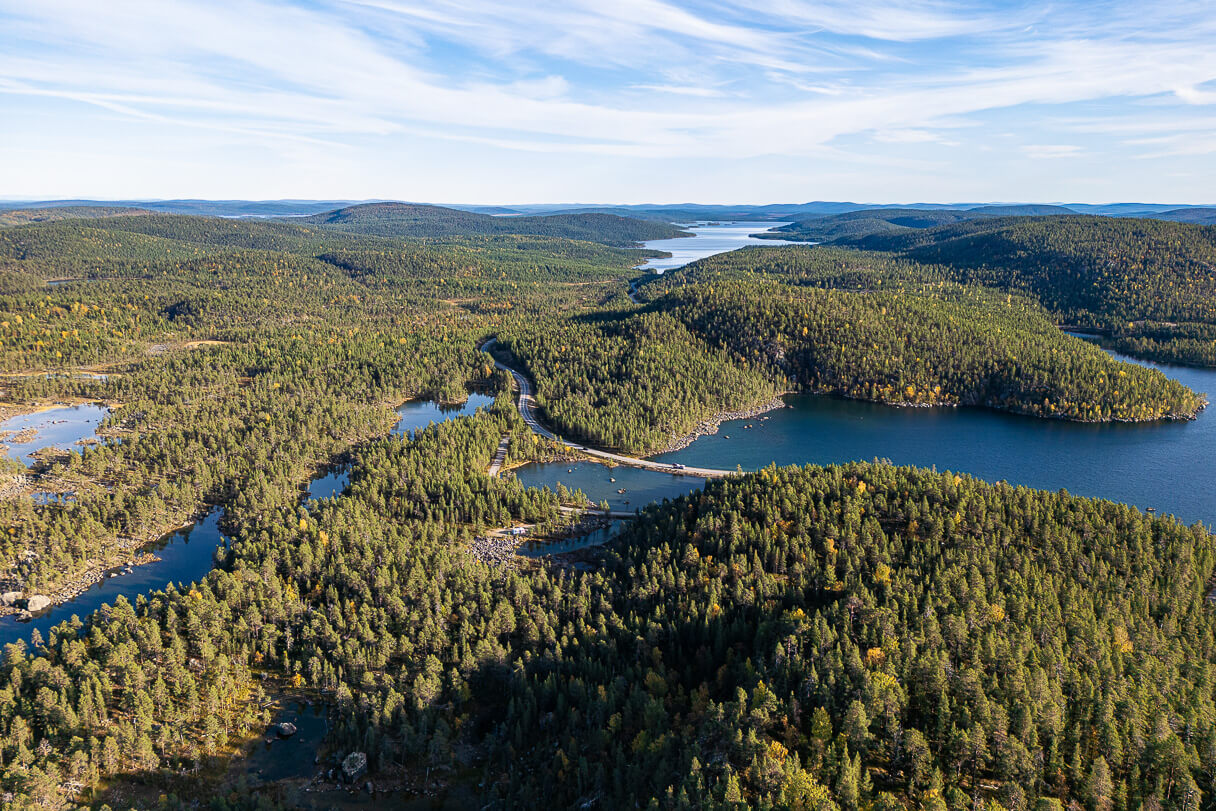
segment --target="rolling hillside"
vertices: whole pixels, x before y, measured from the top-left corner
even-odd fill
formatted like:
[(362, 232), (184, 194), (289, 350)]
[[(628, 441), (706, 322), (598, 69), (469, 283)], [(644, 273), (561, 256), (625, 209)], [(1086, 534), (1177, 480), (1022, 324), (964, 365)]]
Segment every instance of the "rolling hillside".
[(687, 236), (687, 232), (670, 224), (606, 214), (591, 213), (517, 217), (496, 217), (475, 212), (436, 206), (395, 203), (374, 203), (349, 207), (292, 221), (355, 233), (385, 237), (438, 238), (457, 236), (513, 234), (579, 239), (617, 246), (630, 246), (648, 240)]

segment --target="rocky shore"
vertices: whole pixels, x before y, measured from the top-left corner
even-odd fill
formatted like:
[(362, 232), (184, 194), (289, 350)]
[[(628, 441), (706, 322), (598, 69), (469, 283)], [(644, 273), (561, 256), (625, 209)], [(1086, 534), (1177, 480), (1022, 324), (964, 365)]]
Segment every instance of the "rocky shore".
[(519, 550), (521, 545), (530, 541), (544, 543), (548, 542), (559, 543), (564, 540), (581, 537), (608, 527), (612, 521), (602, 515), (592, 512), (582, 513), (577, 521), (563, 528), (558, 533), (547, 533), (542, 536), (525, 536), (509, 535), (500, 530), (487, 535), (475, 538), (470, 544), (469, 553), (475, 558), (493, 566), (505, 568), (517, 568), (522, 562)]
[(782, 398), (787, 392), (782, 392), (773, 398), (757, 405), (743, 410), (721, 412), (697, 425), (692, 432), (682, 436), (673, 435), (672, 441), (664, 447), (654, 451), (650, 455), (658, 455), (681, 450), (687, 447), (700, 437), (712, 435), (717, 433), (722, 423), (733, 420), (748, 419), (776, 410), (788, 407)]
[[(0, 603), (0, 617), (15, 614), (24, 617), (72, 600), (90, 588), (112, 576), (129, 572), (133, 567), (147, 564), (160, 560), (155, 554), (145, 551), (138, 551), (127, 561), (119, 565), (98, 563), (55, 588), (42, 594), (25, 594), (19, 586), (15, 586), (14, 590), (22, 593), (21, 602), (29, 601), (33, 602), (35, 597), (43, 598), (49, 602), (37, 601), (38, 608), (32, 612), (23, 607), (19, 607), (16, 600), (11, 604)], [(123, 550), (146, 546), (151, 541), (139, 540), (123, 546)]]

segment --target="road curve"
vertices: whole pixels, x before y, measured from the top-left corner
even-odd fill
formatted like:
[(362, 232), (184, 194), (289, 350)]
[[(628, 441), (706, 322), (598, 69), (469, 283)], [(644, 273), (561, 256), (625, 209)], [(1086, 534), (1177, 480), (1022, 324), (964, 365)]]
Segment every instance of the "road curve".
[[(719, 478), (737, 475), (740, 471), (686, 466), (675, 469), (671, 463), (663, 463), (609, 452), (592, 448), (562, 439), (542, 424), (537, 417), (532, 384), (522, 373), (502, 363), (491, 355), (497, 368), (503, 369), (512, 375), (519, 394), (517, 404), (520, 413), (526, 425), (534, 432), (588, 456), (613, 462), (622, 465), (678, 475), (688, 475), (703, 478)], [(481, 345), (480, 349), (488, 353), (496, 342), (496, 338), (490, 338)]]

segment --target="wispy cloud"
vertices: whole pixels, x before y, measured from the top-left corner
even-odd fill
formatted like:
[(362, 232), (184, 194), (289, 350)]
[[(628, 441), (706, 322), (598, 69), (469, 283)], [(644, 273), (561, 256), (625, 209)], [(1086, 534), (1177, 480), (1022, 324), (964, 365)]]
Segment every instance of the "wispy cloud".
[[(850, 138), (888, 151), (881, 159), (894, 162), (909, 144), (981, 148), (990, 118), (1025, 142), (1016, 149), (1029, 160), (1090, 153), (1095, 146), (1042, 142), (1044, 125), (1152, 154), (1182, 154), (1202, 133), (1156, 132), (1163, 110), (1185, 109), (1190, 119), (1216, 108), (1216, 18), (1203, 3), (1184, 1), (1156, 3), (1150, 20), (1131, 0), (1113, 0), (1094, 6), (974, 0), (757, 0), (686, 2), (671, 0), (540, 0), (516, 4), (479, 0), (322, 0), (306, 4), (275, 0), (113, 0), (102, 5), (88, 0), (0, 0), (0, 99), (39, 98), (104, 111), (107, 115), (257, 145), (272, 141), (361, 150), (380, 138), (384, 148), (418, 138), (511, 150), (631, 159), (879, 156), (845, 144)], [(1017, 113), (1022, 126), (1010, 127), (1001, 117)]]
[(1033, 144), (1022, 146), (1022, 150), (1025, 155), (1033, 160), (1068, 158), (1075, 157), (1081, 154), (1081, 147), (1074, 145), (1054, 145)]

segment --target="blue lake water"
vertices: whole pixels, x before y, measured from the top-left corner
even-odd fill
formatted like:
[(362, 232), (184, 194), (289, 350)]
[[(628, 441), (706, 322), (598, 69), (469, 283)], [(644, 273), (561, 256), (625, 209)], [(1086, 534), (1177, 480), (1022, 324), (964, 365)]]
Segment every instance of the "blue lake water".
[(606, 526), (572, 538), (549, 541), (527, 541), (519, 547), (519, 554), (528, 557), (536, 558), (568, 553), (594, 546), (602, 545), (613, 538), (626, 523), (622, 520), (612, 520)]
[(170, 583), (190, 583), (202, 577), (213, 567), (215, 550), (225, 540), (218, 527), (221, 511), (214, 508), (206, 517), (192, 525), (169, 534), (145, 549), (161, 558), (155, 562), (131, 568), (130, 573), (117, 573), (112, 577), (108, 576), (71, 601), (51, 607), (32, 619), (23, 621), (12, 615), (0, 617), (0, 646), (23, 639), (28, 640), (34, 629), (38, 629), (45, 640), (50, 629), (75, 615), (83, 619), (106, 604), (113, 604), (118, 596), (125, 596), (133, 602), (138, 594), (146, 594), (163, 588)]
[(314, 500), (335, 497), (341, 494), (346, 488), (349, 482), (349, 470), (343, 465), (329, 470), (320, 477), (312, 479), (307, 486), (308, 500)]
[(524, 486), (555, 489), (559, 483), (571, 490), (581, 490), (594, 504), (607, 501), (610, 509), (630, 511), (642, 508), (651, 502), (677, 498), (701, 487), (704, 480), (690, 476), (679, 476), (661, 472), (622, 466), (612, 468), (593, 462), (531, 464), (517, 469), (513, 472)]
[(749, 245), (772, 245), (795, 244), (785, 240), (754, 239), (751, 235), (780, 227), (790, 223), (762, 221), (758, 222), (724, 222), (712, 225), (701, 223), (687, 226), (696, 236), (647, 241), (644, 246), (650, 249), (671, 252), (671, 257), (649, 259), (637, 267), (641, 270), (659, 273), (685, 265), (691, 262), (708, 256), (733, 250)]
[[(969, 473), (980, 478), (1119, 501), (1179, 517), (1182, 521), (1216, 525), (1216, 406), (1211, 406), (1192, 421), (1176, 422), (1091, 424), (1040, 419), (975, 408), (901, 408), (821, 396), (797, 395), (786, 397), (787, 407), (752, 419), (724, 422), (717, 434), (699, 438), (683, 450), (653, 457), (659, 461), (709, 467), (755, 470), (771, 464), (824, 464), (885, 459), (895, 463)], [(515, 471), (522, 483), (537, 486), (562, 484), (583, 491), (592, 501), (608, 500), (613, 509), (636, 509), (651, 500), (675, 497), (700, 487), (700, 480), (658, 472), (586, 463), (532, 465)], [(1216, 371), (1146, 363), (1198, 391), (1216, 397)]]
[(392, 430), (393, 435), (412, 437), (414, 432), (431, 424), (473, 414), (479, 408), (492, 406), (495, 397), (487, 395), (475, 393), (469, 395), (465, 403), (457, 405), (444, 405), (431, 401), (416, 400), (408, 402), (397, 408), (396, 413), (401, 417)]
[(33, 460), (33, 454), (43, 448), (52, 447), (71, 450), (79, 440), (94, 437), (98, 425), (109, 413), (109, 409), (99, 405), (77, 405), (51, 408), (31, 414), (15, 416), (0, 423), (0, 431), (7, 431), (15, 434), (29, 428), (34, 428), (38, 432), (27, 442), (14, 442), (11, 437), (4, 441), (9, 458), (20, 461), (28, 466)]
[[(980, 478), (1119, 501), (1176, 515), (1184, 521), (1216, 525), (1216, 407), (1211, 406), (1192, 421), (1176, 422), (1091, 424), (1039, 419), (974, 408), (900, 408), (819, 396), (788, 396), (789, 407), (755, 418), (724, 423), (717, 434), (700, 438), (685, 449), (654, 458), (691, 465), (740, 466), (749, 471), (771, 464), (820, 464), (881, 458), (897, 463), (970, 473)], [(1216, 371), (1146, 363), (1195, 390), (1216, 397)]]

